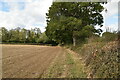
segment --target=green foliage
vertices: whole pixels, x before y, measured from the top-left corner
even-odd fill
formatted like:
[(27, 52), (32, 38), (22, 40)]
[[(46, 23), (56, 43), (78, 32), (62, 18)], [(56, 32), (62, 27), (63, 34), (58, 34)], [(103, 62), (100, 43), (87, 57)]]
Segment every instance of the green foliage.
[(40, 43), (46, 43), (50, 41), (50, 39), (46, 36), (45, 32), (41, 34), (39, 40)]
[[(48, 30), (46, 30), (46, 34), (48, 34), (48, 38), (49, 37), (55, 41), (57, 41), (59, 43), (71, 43), (72, 41), (73, 31), (75, 33), (74, 29), (75, 30), (77, 30), (77, 29), (81, 24), (81, 20), (77, 19), (78, 18), (71, 17), (67, 18), (67, 17), (62, 16), (61, 15), (60, 20), (59, 22), (55, 21), (57, 22), (53, 22), (51, 21), (48, 26), (52, 26), (53, 27), (49, 27), (45, 28)], [(70, 23), (68, 22), (73, 21)], [(74, 26), (76, 27), (73, 27)]]
[(118, 35), (117, 34), (117, 33), (108, 32), (104, 32), (102, 35), (103, 40), (107, 42), (117, 40)]
[(2, 37), (1, 42), (4, 43), (35, 43), (39, 44), (37, 43), (45, 44), (49, 44), (56, 45), (58, 44), (54, 41), (50, 39), (46, 36), (45, 32), (43, 33), (42, 34), (39, 28), (36, 28), (29, 30), (22, 28), (24, 29), (20, 29), (19, 27), (14, 29), (8, 30), (6, 28), (2, 27), (0, 30), (1, 32), (0, 36)]
[(2, 39), (2, 41), (7, 41), (8, 39), (9, 34), (8, 36), (8, 30), (6, 28), (2, 27), (0, 29), (1, 34), (0, 32), (0, 35)]
[(92, 35), (92, 36), (87, 39), (87, 43), (101, 42), (106, 43), (113, 41), (116, 41), (118, 38), (118, 34), (120, 33), (116, 32), (105, 32), (101, 35), (103, 36), (100, 36), (97, 34)]
[(84, 40), (85, 38), (90, 36), (94, 33), (101, 33), (100, 30), (96, 30), (94, 27), (95, 25), (99, 25), (102, 26), (103, 20), (103, 16), (100, 14), (103, 10), (104, 9), (102, 5), (100, 4), (102, 3), (97, 3), (83, 2), (85, 3), (79, 2), (74, 2), (68, 3), (70, 2), (65, 3), (59, 2), (54, 2), (52, 6), (49, 9), (49, 13), (45, 14), (47, 15), (47, 20), (46, 35), (53, 40), (57, 42), (62, 44), (71, 43), (73, 42), (73, 38), (76, 42), (76, 39), (80, 39)]
[(55, 45), (58, 44), (48, 38), (45, 33), (46, 32), (42, 33), (41, 32), (39, 28), (36, 28), (29, 30), (22, 28), (24, 29), (19, 28), (19, 27), (14, 29), (8, 30), (6, 28), (2, 27), (0, 29), (1, 32), (0, 35), (2, 39), (1, 38), (1, 42), (12, 43), (42, 43), (46, 44), (47, 43)]

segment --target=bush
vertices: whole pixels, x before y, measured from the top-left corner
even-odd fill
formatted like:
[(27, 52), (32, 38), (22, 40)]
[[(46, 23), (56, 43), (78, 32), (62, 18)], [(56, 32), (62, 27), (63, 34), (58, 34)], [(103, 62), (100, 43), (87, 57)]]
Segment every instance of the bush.
[(119, 74), (118, 69), (118, 57), (117, 42), (113, 41), (114, 42), (105, 43), (107, 44), (102, 43), (98, 42), (100, 43), (94, 43), (84, 44), (84, 46), (78, 51), (83, 58), (86, 66), (89, 70), (90, 68), (89, 73), (90, 71), (92, 75), (97, 78), (118, 78)]
[(103, 41), (110, 42), (108, 41), (113, 41), (117, 40), (118, 35), (117, 34), (117, 33), (105, 32), (102, 34), (102, 37)]

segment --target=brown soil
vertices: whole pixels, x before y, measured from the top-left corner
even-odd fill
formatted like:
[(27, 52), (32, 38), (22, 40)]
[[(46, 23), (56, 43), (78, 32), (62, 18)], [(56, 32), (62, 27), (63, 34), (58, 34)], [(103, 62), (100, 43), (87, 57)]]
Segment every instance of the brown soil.
[(2, 77), (5, 78), (37, 78), (41, 76), (39, 75), (42, 75), (45, 71), (55, 59), (56, 57), (57, 56), (63, 53), (64, 53), (62, 49), (62, 48), (57, 46), (57, 47), (42, 46), (36, 45), (2, 45)]

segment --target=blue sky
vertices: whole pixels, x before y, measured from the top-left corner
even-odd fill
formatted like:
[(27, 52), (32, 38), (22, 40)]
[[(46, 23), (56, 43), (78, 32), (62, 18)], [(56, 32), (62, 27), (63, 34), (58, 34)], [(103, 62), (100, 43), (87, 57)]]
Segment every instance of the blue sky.
[(107, 18), (106, 21), (106, 23), (104, 24), (108, 25), (113, 24), (117, 22), (118, 22), (118, 14), (116, 14), (112, 15), (112, 16)]
[(110, 28), (112, 31), (116, 31), (118, 28), (118, 13), (115, 14), (105, 19), (105, 26)]
[[(9, 12), (11, 9), (11, 5), (10, 6), (9, 2), (4, 1), (0, 1), (0, 10), (2, 11)], [(11, 2), (11, 4), (16, 4), (18, 5), (18, 10), (23, 10), (25, 7), (26, 2)]]
[[(47, 13), (50, 6), (51, 6), (52, 2), (52, 0), (11, 0), (13, 2), (10, 2), (10, 0), (4, 0), (0, 0), (0, 27), (6, 27), (8, 29), (19, 27), (26, 28), (26, 29), (30, 29), (35, 27), (39, 27), (42, 31), (43, 32), (45, 31), (46, 23), (46, 17), (45, 13)], [(118, 26), (118, 7), (117, 2), (112, 2), (105, 5), (104, 5), (108, 10), (108, 11), (106, 14), (103, 10), (102, 14), (104, 17), (104, 27), (102, 28), (105, 32), (106, 27), (110, 27), (113, 31), (116, 30), (117, 30)]]
[(10, 7), (9, 6), (6, 2), (1, 2), (0, 0), (0, 10), (3, 11), (9, 12), (10, 11)]

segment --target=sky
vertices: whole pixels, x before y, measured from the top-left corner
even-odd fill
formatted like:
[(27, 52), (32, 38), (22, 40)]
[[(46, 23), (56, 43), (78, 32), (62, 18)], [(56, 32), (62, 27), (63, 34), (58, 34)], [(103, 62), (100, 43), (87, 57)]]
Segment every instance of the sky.
[(108, 28), (112, 30), (110, 31), (117, 31), (118, 29), (118, 3), (120, 0), (114, 0), (110, 2), (109, 2), (105, 5), (104, 6), (107, 10), (107, 14), (104, 9), (103, 13), (102, 11), (103, 18), (104, 16), (104, 21), (103, 25), (104, 25), (102, 28), (105, 32), (107, 28), (108, 30)]
[[(26, 28), (24, 29), (29, 29), (37, 27), (41, 29), (42, 32), (46, 31), (45, 30), (46, 25), (47, 27), (46, 20), (46, 13), (48, 12), (49, 8), (52, 4), (52, 1), (54, 0), (0, 0), (0, 27), (4, 27), (8, 29), (12, 29), (17, 27)], [(104, 10), (102, 13), (102, 14), (104, 18), (104, 26), (100, 29), (103, 29), (105, 31), (108, 27), (113, 31), (118, 29), (118, 1), (120, 0), (115, 0), (111, 1), (107, 4), (103, 6), (107, 9), (107, 13), (106, 14)], [(97, 25), (96, 28), (99, 28)]]

